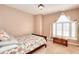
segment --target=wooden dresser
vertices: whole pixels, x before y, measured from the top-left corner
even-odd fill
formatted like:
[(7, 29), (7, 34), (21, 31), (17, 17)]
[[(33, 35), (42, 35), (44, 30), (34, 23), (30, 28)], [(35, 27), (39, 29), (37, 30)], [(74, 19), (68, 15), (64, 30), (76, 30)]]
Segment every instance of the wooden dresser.
[(61, 38), (53, 37), (53, 43), (57, 43), (63, 45), (67, 47), (68, 45), (68, 40), (63, 39)]

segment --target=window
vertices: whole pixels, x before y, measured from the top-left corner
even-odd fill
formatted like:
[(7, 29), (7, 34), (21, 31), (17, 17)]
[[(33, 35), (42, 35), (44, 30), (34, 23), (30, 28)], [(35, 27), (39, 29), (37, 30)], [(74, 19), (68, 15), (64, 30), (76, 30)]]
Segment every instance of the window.
[(64, 36), (69, 37), (70, 37), (70, 34), (68, 33), (70, 33), (69, 29), (70, 31), (69, 27), (70, 29), (70, 23), (63, 23), (63, 36), (66, 37)]
[(57, 28), (57, 34), (56, 32), (57, 36), (61, 36), (62, 34), (62, 25), (63, 24), (60, 23), (56, 24), (57, 26), (56, 30)]
[(73, 22), (67, 19), (67, 18), (64, 14), (60, 16), (57, 22), (53, 23), (53, 36), (55, 37), (59, 37), (70, 38), (68, 39), (72, 38), (70, 39), (76, 39), (76, 22)]

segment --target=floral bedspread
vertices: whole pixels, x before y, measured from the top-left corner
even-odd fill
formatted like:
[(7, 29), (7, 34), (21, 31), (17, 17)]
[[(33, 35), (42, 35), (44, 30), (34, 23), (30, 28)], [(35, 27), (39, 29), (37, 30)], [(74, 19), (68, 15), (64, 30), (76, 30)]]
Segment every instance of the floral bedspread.
[(6, 54), (24, 54), (29, 52), (40, 46), (44, 44), (46, 44), (46, 40), (42, 37), (37, 36), (33, 35), (30, 35), (26, 36), (18, 37), (17, 40), (20, 44), (18, 45), (19, 46), (13, 49), (11, 49), (2, 53)]

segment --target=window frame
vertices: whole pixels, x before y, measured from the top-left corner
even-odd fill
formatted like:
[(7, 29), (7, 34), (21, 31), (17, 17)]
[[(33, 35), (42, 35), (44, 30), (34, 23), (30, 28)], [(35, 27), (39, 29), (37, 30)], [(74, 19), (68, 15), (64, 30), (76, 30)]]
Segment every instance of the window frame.
[[(53, 23), (55, 24), (55, 30), (56, 28), (55, 32), (56, 34), (52, 36), (60, 37), (64, 38), (62, 37), (66, 37), (67, 36), (63, 36), (63, 31), (64, 33), (63, 26), (64, 24), (69, 23), (69, 36), (70, 38), (68, 39), (74, 38), (73, 36), (72, 38), (72, 23), (74, 22), (57, 22)], [(58, 24), (61, 23), (62, 25), (62, 35), (61, 36), (57, 36), (57, 24)], [(75, 38), (77, 38), (76, 35), (76, 28), (75, 29)], [(75, 23), (75, 28), (76, 26), (76, 25)]]

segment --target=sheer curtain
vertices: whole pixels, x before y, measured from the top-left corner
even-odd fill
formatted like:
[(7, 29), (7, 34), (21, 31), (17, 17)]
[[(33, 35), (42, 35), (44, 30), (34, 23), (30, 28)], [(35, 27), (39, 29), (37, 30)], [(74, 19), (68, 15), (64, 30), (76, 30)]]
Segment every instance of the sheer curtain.
[(55, 22), (53, 24), (53, 28), (52, 26), (53, 30), (53, 36), (58, 37), (62, 37), (70, 39), (75, 39), (76, 41), (76, 22), (71, 21), (63, 14), (61, 15), (60, 15), (59, 19)]

